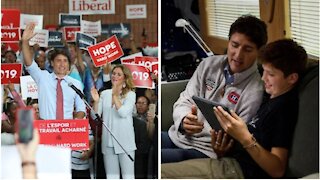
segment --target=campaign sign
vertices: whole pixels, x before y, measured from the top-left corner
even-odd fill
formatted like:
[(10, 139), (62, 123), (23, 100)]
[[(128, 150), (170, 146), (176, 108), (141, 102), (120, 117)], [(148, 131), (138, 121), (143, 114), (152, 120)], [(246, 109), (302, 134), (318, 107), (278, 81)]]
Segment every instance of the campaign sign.
[(69, 14), (115, 14), (115, 0), (69, 0)]
[(64, 45), (62, 41), (62, 32), (56, 31), (49, 31), (48, 46), (51, 47), (64, 47)]
[(153, 84), (152, 78), (151, 78), (149, 69), (141, 65), (135, 64), (123, 64), (127, 67), (128, 67), (132, 74), (133, 79), (135, 86), (135, 87), (144, 88), (152, 88), (152, 82)]
[(121, 60), (121, 64), (135, 64), (135, 62), (134, 58), (130, 59), (119, 59)]
[(36, 129), (37, 127), (39, 132), (40, 138), (40, 144), (45, 144), (50, 145), (67, 148), (71, 148), (73, 150), (84, 150), (89, 149), (89, 125), (87, 119), (83, 120), (77, 119), (73, 120), (35, 120), (34, 122)]
[(120, 58), (122, 64), (125, 63), (135, 64), (135, 57), (138, 57), (143, 56), (142, 52), (137, 52), (139, 53), (135, 53), (124, 57)]
[(102, 66), (108, 62), (110, 63), (121, 57), (124, 54), (119, 42), (116, 36), (114, 35), (108, 39), (93, 46), (88, 47), (88, 51), (90, 55), (90, 56), (94, 63), (96, 67), (98, 67)]
[(28, 76), (22, 76), (21, 75), (20, 80), (22, 99), (25, 100), (29, 97), (31, 97), (33, 99), (38, 99), (38, 88), (36, 83), (29, 74)]
[(6, 42), (5, 44), (4, 42), (5, 50), (14, 50), (12, 51), (17, 52), (18, 51), (20, 47), (19, 48), (19, 43), (17, 42)]
[(151, 70), (151, 67), (152, 63), (157, 62), (158, 62), (158, 58), (154, 57), (144, 56), (140, 57), (135, 57), (135, 63), (141, 65), (145, 66), (146, 67), (150, 70)]
[(43, 15), (37, 15), (25, 14), (21, 14), (20, 17), (20, 27), (21, 29), (25, 29), (27, 24), (34, 23), (35, 25), (35, 29), (43, 29)]
[(49, 34), (48, 30), (43, 30), (35, 29), (35, 31), (36, 35), (32, 38), (29, 41), (29, 45), (32, 46), (35, 44), (37, 44), (41, 47), (48, 47), (48, 42)]
[(1, 66), (1, 84), (8, 84), (10, 82), (14, 84), (18, 84), (20, 83), (20, 79), (22, 68), (22, 64), (18, 63), (2, 63)]
[(77, 32), (76, 35), (76, 43), (80, 49), (88, 50), (87, 49), (87, 47), (91, 46), (96, 44), (96, 38), (93, 37), (89, 35), (82, 33)]
[(80, 32), (80, 26), (70, 26), (62, 28), (64, 29), (64, 37), (67, 42), (75, 42), (76, 38), (75, 34), (76, 32)]
[(20, 10), (18, 9), (1, 9), (1, 29), (6, 29), (19, 28), (20, 26)]
[(82, 16), (80, 15), (74, 15), (70, 14), (60, 13), (59, 16), (59, 24), (62, 26), (80, 26), (81, 24)]
[(13, 29), (1, 29), (1, 42), (19, 42), (19, 41), (21, 37), (20, 33), (20, 29), (19, 28), (15, 28)]
[(82, 20), (81, 23), (81, 32), (86, 33), (84, 34), (88, 34), (92, 36), (97, 36), (101, 35), (101, 22), (100, 20), (95, 22), (88, 21)]
[(128, 23), (120, 23), (118, 24), (102, 24), (101, 29), (101, 34), (108, 36), (115, 35), (122, 38), (128, 37), (131, 31), (131, 25)]
[(129, 19), (137, 19), (146, 18), (147, 16), (147, 11), (146, 4), (136, 4), (134, 5), (126, 5), (126, 18)]
[(158, 76), (158, 62), (154, 63), (152, 63), (151, 68), (151, 72), (156, 76)]

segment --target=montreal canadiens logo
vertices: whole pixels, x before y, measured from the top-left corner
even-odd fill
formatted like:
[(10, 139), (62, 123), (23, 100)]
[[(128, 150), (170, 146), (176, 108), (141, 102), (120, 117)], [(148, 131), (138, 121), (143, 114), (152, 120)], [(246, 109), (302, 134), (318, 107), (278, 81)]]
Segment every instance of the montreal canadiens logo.
[(228, 99), (231, 103), (236, 104), (237, 104), (238, 100), (240, 97), (240, 95), (235, 92), (231, 92), (228, 96)]

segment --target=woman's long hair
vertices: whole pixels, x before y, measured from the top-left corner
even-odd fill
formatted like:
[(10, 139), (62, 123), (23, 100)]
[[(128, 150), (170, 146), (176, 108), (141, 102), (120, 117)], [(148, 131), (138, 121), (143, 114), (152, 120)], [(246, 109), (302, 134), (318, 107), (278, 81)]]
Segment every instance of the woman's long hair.
[(134, 85), (131, 71), (124, 65), (120, 64), (118, 64), (114, 66), (111, 72), (113, 73), (114, 69), (118, 68), (122, 68), (121, 69), (123, 72), (125, 80), (125, 86), (122, 90), (122, 95), (120, 96), (125, 97), (129, 91), (134, 91), (135, 87), (135, 85)]

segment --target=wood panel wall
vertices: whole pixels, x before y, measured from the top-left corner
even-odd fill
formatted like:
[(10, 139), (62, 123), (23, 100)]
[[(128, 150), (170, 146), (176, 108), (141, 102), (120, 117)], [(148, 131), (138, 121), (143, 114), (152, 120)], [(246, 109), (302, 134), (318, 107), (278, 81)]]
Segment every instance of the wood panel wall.
[[(116, 23), (131, 23), (131, 30), (134, 36), (137, 46), (141, 46), (142, 42), (142, 38), (141, 36), (144, 27), (146, 30), (147, 38), (147, 42), (150, 43), (158, 42), (158, 0), (115, 0), (115, 14), (93, 15), (82, 15), (82, 20), (95, 21), (101, 20), (101, 24)], [(44, 15), (44, 25), (55, 24), (59, 24), (59, 13), (68, 13), (68, 0), (2, 0), (1, 2), (2, 8), (20, 9), (21, 13), (27, 14), (31, 14)], [(146, 4), (147, 8), (147, 19), (126, 19), (126, 4)], [(129, 43), (125, 43), (124, 46), (129, 48)], [(129, 42), (126, 39), (125, 42)]]

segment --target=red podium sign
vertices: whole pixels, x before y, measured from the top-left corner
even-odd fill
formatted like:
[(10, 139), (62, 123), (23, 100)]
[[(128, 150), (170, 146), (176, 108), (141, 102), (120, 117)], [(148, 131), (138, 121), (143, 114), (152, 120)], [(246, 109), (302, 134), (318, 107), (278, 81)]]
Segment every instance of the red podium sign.
[(40, 144), (44, 144), (62, 147), (69, 148), (73, 150), (82, 150), (89, 149), (89, 141), (88, 128), (89, 130), (88, 120), (74, 119), (76, 120), (37, 120), (34, 122), (36, 129), (37, 127), (39, 132), (40, 138)]

